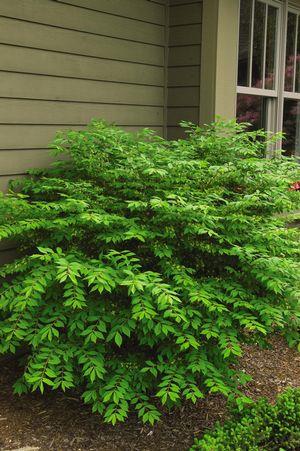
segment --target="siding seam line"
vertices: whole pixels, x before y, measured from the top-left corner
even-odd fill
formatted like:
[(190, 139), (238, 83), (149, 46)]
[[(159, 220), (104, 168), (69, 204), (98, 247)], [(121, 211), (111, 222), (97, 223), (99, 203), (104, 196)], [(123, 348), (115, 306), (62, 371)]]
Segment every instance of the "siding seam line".
[(145, 23), (158, 26), (163, 28), (164, 24), (163, 23), (153, 22), (137, 18), (129, 17), (131, 16), (122, 15), (114, 13), (110, 13), (106, 11), (96, 9), (84, 6), (79, 5), (75, 5), (66, 1), (55, 1), (56, 4), (62, 4), (67, 5), (67, 6), (90, 11), (97, 12), (101, 14), (105, 14), (111, 16), (128, 19), (134, 21)]
[(25, 72), (21, 71), (11, 70), (0, 69), (0, 73), (6, 73), (11, 74), (9, 73), (28, 75), (36, 76), (41, 77), (49, 77), (53, 78), (79, 80), (88, 81), (92, 81), (104, 83), (123, 84), (131, 85), (136, 86), (141, 86), (157, 88), (162, 88), (165, 86), (161, 85), (151, 85), (144, 83), (138, 83), (123, 81), (108, 80), (91, 78), (77, 77), (58, 75), (49, 74), (33, 72)]
[(128, 60), (110, 58), (98, 56), (91, 55), (87, 55), (79, 53), (56, 50), (44, 48), (35, 47), (23, 45), (17, 44), (19, 45), (7, 43), (0, 40), (0, 44), (14, 47), (32, 49), (32, 50), (45, 51), (62, 54), (65, 55), (73, 55), (77, 56), (102, 60), (109, 61), (123, 62), (128, 63), (142, 65), (154, 67), (164, 68), (164, 65), (160, 65), (143, 62), (132, 61)]
[(42, 23), (35, 21), (31, 21), (26, 19), (22, 19), (1, 14), (0, 13), (0, 17), (16, 21), (30, 23), (42, 26), (49, 27), (57, 29), (65, 30), (79, 33), (83, 33), (88, 35), (104, 37), (121, 41), (130, 42), (146, 45), (152, 46), (155, 47), (164, 48), (164, 46), (157, 44), (142, 41), (125, 38), (120, 38), (120, 37), (91, 32), (82, 30), (78, 30), (71, 28), (54, 25), (46, 23)]
[(88, 101), (72, 100), (50, 99), (39, 98), (19, 97), (12, 97), (0, 96), (0, 101), (1, 99), (10, 100), (19, 100), (43, 102), (67, 103), (89, 104), (92, 105), (96, 104), (97, 105), (113, 105), (128, 106), (145, 107), (158, 108), (162, 108), (165, 106), (162, 104), (148, 104), (140, 103), (142, 104), (130, 103), (109, 102), (93, 101)]

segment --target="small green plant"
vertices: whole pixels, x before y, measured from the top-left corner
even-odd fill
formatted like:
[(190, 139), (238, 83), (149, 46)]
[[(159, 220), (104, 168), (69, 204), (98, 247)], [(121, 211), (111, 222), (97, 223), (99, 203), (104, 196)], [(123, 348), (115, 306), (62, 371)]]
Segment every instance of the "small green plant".
[(130, 411), (136, 411), (143, 422), (153, 423), (160, 418), (162, 406), (171, 408), (186, 400), (194, 403), (212, 391), (237, 399), (240, 406), (247, 401), (236, 388), (248, 378), (232, 369), (232, 364), (241, 353), (241, 343), (252, 340), (262, 341), (277, 328), (287, 334), (291, 343), (298, 343), (299, 313), (298, 309), (299, 251), (297, 229), (285, 229), (284, 220), (275, 214), (292, 210), (299, 205), (299, 192), (288, 189), (299, 176), (299, 166), (287, 159), (266, 160), (263, 156), (267, 137), (261, 132), (246, 132), (243, 125), (221, 122), (202, 128), (187, 124), (188, 140), (167, 141), (146, 130), (139, 134), (130, 134), (101, 122), (93, 122), (86, 130), (59, 135), (53, 145), (57, 154), (68, 157), (48, 170), (33, 171), (27, 179), (13, 184), (11, 194), (0, 197), (0, 240), (15, 240), (24, 256), (0, 269), (0, 353), (14, 353), (19, 347), (26, 351), (23, 376), (14, 384), (15, 392), (20, 394), (29, 390), (82, 388), (82, 399), (109, 422), (125, 421)]
[(275, 405), (270, 404), (264, 399), (259, 400), (252, 408), (245, 409), (243, 413), (234, 417), (231, 421), (226, 422), (224, 426), (217, 425), (214, 431), (206, 433), (202, 439), (196, 439), (191, 451), (234, 451), (287, 450), (298, 450), (300, 445), (300, 388), (296, 389), (289, 389), (279, 396)]

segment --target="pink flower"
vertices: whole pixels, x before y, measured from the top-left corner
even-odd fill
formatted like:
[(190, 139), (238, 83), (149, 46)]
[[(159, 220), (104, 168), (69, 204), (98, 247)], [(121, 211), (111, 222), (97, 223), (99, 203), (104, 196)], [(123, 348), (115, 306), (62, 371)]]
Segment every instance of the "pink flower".
[(290, 189), (290, 190), (295, 191), (300, 191), (300, 181), (296, 181), (298, 182), (293, 183)]

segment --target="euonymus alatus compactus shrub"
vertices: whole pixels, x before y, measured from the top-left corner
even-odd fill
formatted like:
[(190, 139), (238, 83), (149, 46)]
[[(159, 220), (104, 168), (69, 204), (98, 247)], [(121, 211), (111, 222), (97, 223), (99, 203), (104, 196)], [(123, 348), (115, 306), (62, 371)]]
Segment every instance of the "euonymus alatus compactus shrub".
[(190, 451), (272, 451), (279, 450), (283, 451), (292, 450), (299, 450), (300, 440), (300, 389), (294, 389), (290, 388), (279, 396), (275, 405), (269, 404), (265, 399), (261, 399), (253, 406), (244, 410), (241, 414), (236, 415), (223, 426), (219, 425), (211, 432), (207, 432), (201, 440), (196, 439), (194, 445)]
[(153, 136), (148, 130), (135, 136), (101, 122), (94, 122), (84, 131), (74, 131), (58, 136), (54, 144), (57, 153), (69, 157), (49, 170), (37, 171), (15, 186), (15, 191), (0, 199), (0, 239), (16, 241), (23, 256), (1, 268), (0, 315), (0, 351), (9, 355), (22, 348), (24, 374), (15, 384), (16, 393), (32, 390), (81, 388), (83, 399), (108, 422), (124, 421), (130, 411), (136, 411), (143, 421), (152, 423), (159, 418), (161, 406), (171, 407), (187, 400), (194, 402), (209, 392), (218, 392), (233, 398), (238, 396), (238, 386), (246, 377), (233, 369), (231, 364), (241, 353), (241, 343), (251, 340), (261, 340), (276, 329), (284, 330), (291, 342), (297, 342), (297, 284), (299, 277), (297, 229), (287, 229), (279, 213), (296, 209), (300, 193), (289, 188), (299, 177), (299, 166), (287, 159), (264, 159), (265, 137), (262, 132), (245, 132), (244, 127), (233, 123), (218, 123), (201, 129), (188, 124), (188, 140), (169, 141)]

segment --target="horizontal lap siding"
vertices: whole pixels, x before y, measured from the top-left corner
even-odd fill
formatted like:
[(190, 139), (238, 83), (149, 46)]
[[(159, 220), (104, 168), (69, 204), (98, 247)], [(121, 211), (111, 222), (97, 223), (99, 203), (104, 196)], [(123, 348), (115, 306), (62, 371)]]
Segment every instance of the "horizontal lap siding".
[[(56, 52), (88, 56), (97, 58), (101, 58), (152, 65), (160, 67), (164, 65), (164, 47), (153, 44), (137, 41), (122, 39), (109, 36), (95, 34), (91, 34), (80, 31), (55, 27), (6, 17), (0, 17), (0, 43), (4, 44), (48, 50)], [(0, 12), (1, 14), (2, 1), (10, 1), (8, 0), (1, 0), (0, 5)], [(38, 0), (47, 2), (53, 0)], [(118, 32), (116, 28), (115, 32), (116, 36)]]
[[(21, 99), (0, 99), (0, 124), (31, 124), (66, 125), (70, 126), (75, 125), (84, 125), (93, 118), (103, 118), (108, 121), (124, 125), (159, 126), (163, 120), (163, 108), (152, 106), (123, 105), (101, 104), (94, 103), (56, 101)], [(23, 146), (26, 147), (25, 141)]]
[(151, 127), (159, 134), (163, 134), (165, 87), (165, 25), (166, 15), (165, 0), (69, 0), (63, 1), (41, 0), (1, 0), (0, 7), (0, 189), (5, 189), (10, 176), (23, 174), (30, 167), (47, 165), (52, 160), (47, 146), (59, 129), (81, 129), (93, 118), (100, 118), (119, 124), (127, 130), (137, 130), (142, 127)]
[(6, 150), (2, 149), (0, 152), (0, 176), (4, 176), (8, 174), (22, 174), (33, 166), (33, 162), (38, 162), (39, 165), (44, 167), (49, 165), (52, 160), (49, 149), (12, 149)]
[(1, 0), (1, 15), (9, 18), (18, 19), (54, 27), (75, 31), (85, 32), (88, 35), (96, 35), (141, 42), (160, 46), (164, 38), (164, 27), (156, 24), (138, 21), (133, 19), (81, 8), (59, 2), (48, 0)]
[[(71, 130), (80, 130), (84, 129), (85, 125), (51, 125), (31, 124), (27, 125), (13, 124), (0, 124), (0, 134), (1, 138), (0, 143), (1, 143), (0, 150), (24, 149), (24, 141), (26, 144), (26, 149), (39, 149), (47, 143), (52, 141), (58, 131)], [(138, 131), (140, 127), (148, 124), (142, 124), (139, 126), (131, 126), (120, 124), (125, 131)], [(162, 135), (162, 127), (152, 126), (151, 127), (157, 134)]]
[(140, 21), (144, 21), (157, 24), (164, 25), (165, 21), (165, 13), (163, 5), (167, 4), (167, 1), (154, 2), (137, 0), (57, 0), (61, 3), (84, 7), (91, 10), (98, 11), (134, 18)]
[(190, 0), (170, 0), (169, 21), (169, 38), (170, 46), (169, 50), (168, 71), (168, 138), (175, 139), (184, 136), (184, 132), (178, 127), (178, 123), (182, 120), (190, 121), (198, 123), (199, 119), (200, 87), (201, 36), (202, 32), (202, 2)]
[(31, 99), (48, 100), (71, 101), (97, 103), (107, 103), (132, 105), (136, 104), (140, 105), (163, 106), (163, 98), (164, 88), (160, 87), (108, 82), (63, 78), (55, 76), (46, 76), (27, 74), (12, 73), (0, 71), (0, 98), (7, 98)]
[(12, 45), (0, 44), (0, 48), (1, 62), (0, 66), (2, 71), (57, 76), (69, 78), (127, 83), (138, 84), (152, 86), (161, 86), (164, 72), (164, 68), (159, 66), (152, 66), (148, 64), (122, 61), (91, 57), (84, 55), (77, 55), (65, 53), (61, 53), (51, 50), (21, 47)]

